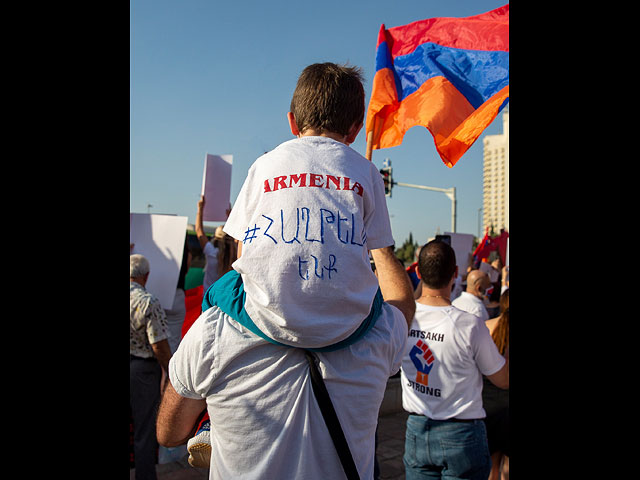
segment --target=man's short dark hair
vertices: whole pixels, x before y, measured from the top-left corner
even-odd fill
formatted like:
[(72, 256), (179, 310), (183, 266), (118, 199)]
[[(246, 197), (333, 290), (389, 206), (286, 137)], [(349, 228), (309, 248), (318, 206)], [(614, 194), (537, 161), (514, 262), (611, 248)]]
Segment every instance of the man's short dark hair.
[(294, 114), (298, 130), (302, 133), (309, 128), (320, 130), (320, 133), (327, 132), (337, 133), (341, 135), (348, 135), (351, 127), (356, 123), (360, 124), (364, 121), (365, 105), (365, 97), (361, 70), (357, 67), (352, 67), (328, 63), (318, 63), (309, 66), (304, 69), (299, 78), (290, 105), (290, 111)]
[(455, 253), (452, 247), (446, 243), (440, 240), (433, 240), (425, 245), (421, 250), (418, 261), (418, 270), (426, 286), (430, 288), (437, 289), (446, 287), (455, 273), (456, 265)]

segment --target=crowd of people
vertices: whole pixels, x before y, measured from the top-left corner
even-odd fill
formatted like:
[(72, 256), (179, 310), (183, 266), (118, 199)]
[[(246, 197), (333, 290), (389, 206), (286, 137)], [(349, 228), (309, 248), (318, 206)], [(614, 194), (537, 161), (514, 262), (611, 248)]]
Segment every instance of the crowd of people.
[[(136, 479), (155, 478), (155, 456), (159, 444), (169, 448), (187, 444), (192, 466), (210, 468), (210, 478), (378, 478), (375, 444), (378, 413), (389, 377), (400, 371), (404, 409), (409, 412), (404, 457), (406, 478), (508, 478), (509, 433), (508, 414), (509, 359), (508, 267), (492, 264), (498, 275), (493, 280), (485, 267), (459, 272), (454, 250), (440, 238), (423, 245), (415, 264), (406, 269), (395, 256), (382, 179), (374, 165), (349, 147), (363, 126), (364, 92), (359, 69), (327, 63), (308, 66), (298, 79), (287, 117), (294, 138), (256, 160), (225, 223), (209, 241), (202, 225), (203, 197), (198, 203), (196, 234), (206, 259), (202, 313), (193, 324), (184, 329), (184, 277), (192, 259), (186, 245), (173, 308), (167, 312), (145, 286), (151, 267), (142, 255), (130, 255), (131, 314), (130, 401), (133, 420)], [(320, 393), (312, 372), (318, 372), (330, 401), (333, 418), (320, 409)]]

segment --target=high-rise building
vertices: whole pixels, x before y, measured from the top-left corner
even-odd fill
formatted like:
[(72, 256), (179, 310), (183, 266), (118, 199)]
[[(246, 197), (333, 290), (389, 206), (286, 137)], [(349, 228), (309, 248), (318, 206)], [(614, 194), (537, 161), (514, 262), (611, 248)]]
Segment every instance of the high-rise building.
[(509, 114), (507, 106), (502, 115), (503, 121), (503, 133), (498, 135), (485, 135), (484, 140), (483, 183), (483, 228), (479, 235), (483, 236), (488, 226), (490, 232), (492, 227), (496, 236), (503, 228), (509, 231)]

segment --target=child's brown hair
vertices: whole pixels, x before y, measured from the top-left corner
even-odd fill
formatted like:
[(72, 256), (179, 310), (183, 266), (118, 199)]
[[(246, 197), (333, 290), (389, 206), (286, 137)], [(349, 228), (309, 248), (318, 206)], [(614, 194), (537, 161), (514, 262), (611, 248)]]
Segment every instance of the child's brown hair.
[(357, 67), (353, 67), (331, 63), (319, 63), (308, 66), (304, 69), (299, 78), (291, 101), (290, 110), (294, 115), (298, 128), (302, 134), (309, 127), (322, 133), (329, 132), (347, 135), (354, 124), (360, 125), (364, 119), (365, 108), (364, 101), (364, 90), (361, 70)]

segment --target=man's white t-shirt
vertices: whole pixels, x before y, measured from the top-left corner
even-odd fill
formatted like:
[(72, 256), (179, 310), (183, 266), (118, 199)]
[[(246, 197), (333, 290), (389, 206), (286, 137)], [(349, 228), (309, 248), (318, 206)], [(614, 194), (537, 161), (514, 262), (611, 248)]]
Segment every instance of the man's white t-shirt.
[(401, 372), (403, 407), (408, 412), (420, 414), (436, 420), (444, 420), (452, 418), (465, 419), (479, 419), (486, 417), (482, 401), (482, 375), (492, 375), (502, 368), (506, 360), (500, 355), (485, 323), (476, 317), (453, 306), (441, 307), (429, 306), (416, 302), (416, 313), (409, 331)]
[[(211, 456), (210, 479), (295, 479), (320, 480), (345, 478), (343, 470), (312, 390), (307, 360), (302, 349), (277, 346), (254, 335), (213, 306), (199, 317), (182, 340), (169, 365), (169, 378), (177, 393), (187, 398), (206, 399), (211, 422)], [(399, 310), (385, 303), (374, 327), (355, 343), (341, 350), (317, 354), (320, 370), (361, 478), (373, 479), (376, 424), (388, 378), (399, 369), (407, 336), (406, 320)]]
[(472, 314), (479, 318), (480, 320), (485, 321), (489, 320), (489, 315), (485, 306), (482, 300), (469, 292), (463, 291), (456, 299), (452, 301), (452, 305), (464, 311)]
[(242, 276), (246, 297), (245, 309), (258, 328), (270, 337), (284, 344), (310, 348), (323, 347), (340, 341), (351, 335), (369, 314), (379, 284), (371, 268), (368, 250), (391, 246), (393, 242), (382, 178), (376, 166), (347, 145), (326, 137), (314, 136), (298, 138), (285, 142), (261, 157), (251, 167), (223, 230), (242, 243), (242, 255), (232, 266)]

